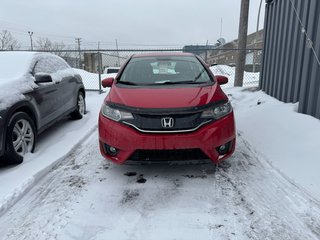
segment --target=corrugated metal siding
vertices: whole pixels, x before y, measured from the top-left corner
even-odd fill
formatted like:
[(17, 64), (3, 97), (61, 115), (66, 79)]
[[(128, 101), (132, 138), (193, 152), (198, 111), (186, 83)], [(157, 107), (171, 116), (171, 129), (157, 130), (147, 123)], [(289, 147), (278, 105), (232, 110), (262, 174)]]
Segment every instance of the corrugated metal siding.
[[(284, 102), (299, 102), (299, 112), (306, 113), (316, 117), (320, 119), (320, 66), (319, 62), (320, 50), (320, 0), (274, 0), (272, 3), (266, 4), (265, 23), (264, 50), (260, 86), (266, 93)], [(308, 43), (309, 41), (305, 34), (307, 34), (313, 44), (313, 50)]]

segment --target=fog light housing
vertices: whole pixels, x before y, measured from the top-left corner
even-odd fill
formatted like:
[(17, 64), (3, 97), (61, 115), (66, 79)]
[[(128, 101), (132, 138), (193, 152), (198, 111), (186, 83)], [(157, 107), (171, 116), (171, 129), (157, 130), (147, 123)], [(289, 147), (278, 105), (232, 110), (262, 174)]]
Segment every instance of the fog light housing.
[(231, 142), (229, 142), (227, 143), (222, 145), (216, 148), (216, 149), (220, 155), (224, 155), (229, 152), (230, 148), (230, 146)]
[(105, 151), (108, 155), (115, 156), (118, 154), (119, 150), (116, 148), (107, 144), (104, 144), (104, 147)]

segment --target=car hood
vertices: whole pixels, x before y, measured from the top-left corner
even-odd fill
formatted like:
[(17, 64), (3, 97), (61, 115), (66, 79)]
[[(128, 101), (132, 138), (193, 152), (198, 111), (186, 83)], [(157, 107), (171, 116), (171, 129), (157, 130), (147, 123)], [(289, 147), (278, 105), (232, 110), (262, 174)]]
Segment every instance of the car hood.
[(111, 88), (106, 100), (113, 103), (127, 106), (131, 107), (144, 108), (179, 108), (205, 105), (214, 102), (227, 99), (226, 95), (223, 92), (218, 84), (212, 84), (214, 85), (198, 86), (189, 86), (181, 87), (183, 86), (175, 87), (177, 86), (163, 87), (165, 86), (157, 87), (119, 87), (115, 85)]

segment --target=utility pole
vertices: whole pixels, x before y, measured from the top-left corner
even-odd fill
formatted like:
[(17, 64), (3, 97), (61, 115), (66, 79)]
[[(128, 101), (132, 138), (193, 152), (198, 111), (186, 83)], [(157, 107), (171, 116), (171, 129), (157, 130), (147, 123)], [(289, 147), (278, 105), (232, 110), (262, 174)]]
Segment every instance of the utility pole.
[(206, 42), (205, 56), (205, 63), (209, 64), (208, 63), (208, 39)]
[(98, 41), (98, 73), (99, 87), (99, 91), (100, 95), (102, 93), (102, 89), (101, 87), (102, 83), (101, 82), (102, 66), (102, 55), (100, 51), (100, 41)]
[(33, 51), (33, 43), (32, 38), (33, 32), (32, 31), (28, 31), (28, 32), (30, 39), (31, 47), (31, 51)]
[(119, 52), (117, 39), (115, 39), (117, 52), (118, 65), (120, 68), (120, 61)]
[(83, 69), (81, 67), (81, 49), (80, 48), (81, 38), (77, 38), (75, 39), (77, 44), (78, 44), (78, 49), (79, 59), (78, 62), (79, 60), (78, 65), (79, 69)]
[(248, 23), (249, 7), (249, 1), (251, 0), (241, 0), (241, 4), (240, 21), (239, 25), (238, 42), (238, 48), (239, 50), (238, 54), (236, 67), (235, 78), (234, 86), (237, 86), (242, 87), (243, 85), (243, 80), (245, 63), (246, 55), (247, 34)]
[[(260, 0), (260, 2), (259, 7), (257, 20), (256, 31), (255, 36), (256, 34), (254, 41), (254, 48), (256, 48), (258, 34), (259, 28), (260, 15), (261, 11), (262, 3), (263, 0)], [(257, 52), (257, 50), (254, 50), (253, 55), (253, 72), (256, 72), (256, 58), (258, 57)]]

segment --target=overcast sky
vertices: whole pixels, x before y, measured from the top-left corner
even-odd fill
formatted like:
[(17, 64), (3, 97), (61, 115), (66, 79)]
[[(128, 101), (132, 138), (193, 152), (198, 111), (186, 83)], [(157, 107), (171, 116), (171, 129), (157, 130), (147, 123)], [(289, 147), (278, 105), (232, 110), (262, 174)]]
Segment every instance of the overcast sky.
[[(50, 1), (42, 0), (1, 0), (0, 17), (0, 31), (9, 30), (21, 43), (22, 47), (30, 47), (29, 31), (35, 32), (32, 37), (35, 42), (38, 37), (47, 37), (53, 41), (63, 41), (66, 45), (75, 46), (75, 38), (81, 38), (82, 46), (88, 48), (96, 48), (99, 40), (104, 48), (110, 48), (115, 47), (115, 38), (120, 48), (124, 48), (132, 46), (140, 47), (146, 45), (177, 47), (189, 44), (203, 44), (207, 42), (214, 44), (221, 34), (221, 18), (222, 20), (222, 36), (227, 42), (237, 38), (240, 12), (240, 0), (120, 0), (54, 0)], [(257, 19), (260, 0), (250, 0), (249, 33), (255, 32)], [(259, 29), (263, 28), (264, 16), (264, 0), (263, 3)]]

